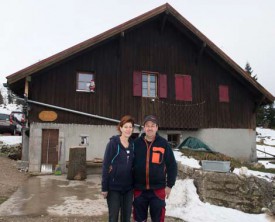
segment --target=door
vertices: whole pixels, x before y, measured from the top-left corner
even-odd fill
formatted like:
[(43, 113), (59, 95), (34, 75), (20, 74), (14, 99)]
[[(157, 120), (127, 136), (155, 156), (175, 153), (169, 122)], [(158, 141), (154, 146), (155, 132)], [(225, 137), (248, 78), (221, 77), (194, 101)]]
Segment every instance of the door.
[(41, 164), (52, 164), (54, 170), (55, 167), (58, 163), (58, 150), (59, 152), (58, 146), (59, 130), (57, 129), (42, 129), (42, 151)]

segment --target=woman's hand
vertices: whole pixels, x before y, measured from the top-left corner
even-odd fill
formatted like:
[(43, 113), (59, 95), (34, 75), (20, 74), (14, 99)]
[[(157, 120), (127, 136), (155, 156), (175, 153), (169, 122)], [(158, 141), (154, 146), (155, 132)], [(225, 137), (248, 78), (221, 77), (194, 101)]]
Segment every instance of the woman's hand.
[(107, 198), (108, 192), (102, 192), (102, 194), (105, 200)]

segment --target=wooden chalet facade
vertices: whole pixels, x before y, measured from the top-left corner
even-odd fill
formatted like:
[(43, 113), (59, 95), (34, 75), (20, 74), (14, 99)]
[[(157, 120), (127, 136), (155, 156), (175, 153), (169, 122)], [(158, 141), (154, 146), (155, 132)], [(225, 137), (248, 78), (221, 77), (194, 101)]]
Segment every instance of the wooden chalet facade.
[[(165, 4), (123, 24), (17, 72), (7, 77), (7, 81), (10, 88), (14, 93), (21, 97), (26, 94), (30, 100), (91, 114), (112, 119), (119, 120), (124, 114), (131, 114), (135, 119), (137, 124), (142, 124), (143, 117), (148, 114), (156, 114), (160, 120), (160, 133), (165, 136), (178, 133), (180, 142), (188, 135), (200, 137), (205, 142), (213, 146), (218, 144), (217, 151), (227, 150), (220, 148), (227, 137), (221, 139), (219, 143), (208, 133), (203, 134), (201, 130), (224, 129), (234, 138), (240, 131), (235, 134), (233, 130), (243, 130), (245, 135), (253, 134), (231, 152), (226, 153), (232, 155), (237, 150), (246, 150), (244, 154), (238, 156), (245, 159), (253, 159), (250, 154), (252, 147), (255, 143), (256, 111), (258, 106), (274, 102), (274, 98), (267, 90), (254, 80), (240, 67), (174, 9), (169, 4)], [(102, 119), (94, 118), (68, 111), (51, 108), (45, 105), (31, 104), (29, 115), (30, 126), (41, 123), (43, 129), (55, 129), (62, 125), (72, 124), (94, 126), (112, 126), (117, 123)], [(44, 110), (53, 111), (57, 114), (57, 118), (51, 122), (42, 121), (39, 115)], [(65, 156), (63, 160), (67, 160), (68, 154), (68, 146), (74, 145), (66, 143), (66, 135), (64, 131), (63, 139), (66, 146), (63, 152)], [(37, 144), (31, 132), (29, 153), (32, 149), (33, 144)], [(106, 146), (100, 148), (102, 155)], [(108, 142), (106, 138), (112, 135), (106, 135), (104, 144)], [(94, 157), (91, 150), (89, 159)], [(32, 132), (36, 135), (35, 126)], [(97, 144), (94, 140), (93, 147)], [(97, 157), (102, 157), (98, 152)]]

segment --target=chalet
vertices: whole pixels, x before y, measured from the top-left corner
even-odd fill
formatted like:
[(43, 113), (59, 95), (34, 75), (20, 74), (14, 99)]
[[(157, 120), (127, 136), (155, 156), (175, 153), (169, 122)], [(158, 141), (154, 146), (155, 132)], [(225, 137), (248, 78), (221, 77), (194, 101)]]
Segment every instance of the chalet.
[[(138, 125), (142, 124), (143, 117), (148, 114), (156, 114), (160, 119), (159, 133), (170, 141), (179, 143), (189, 136), (197, 137), (214, 150), (239, 158), (252, 161), (256, 160), (256, 143), (255, 134), (256, 120), (255, 116), (257, 108), (262, 105), (272, 103), (275, 99), (267, 90), (254, 80), (238, 65), (172, 7), (167, 3), (101, 34), (34, 64), (7, 77), (8, 86), (19, 97), (25, 97), (28, 102), (28, 112), (29, 134), (24, 136), (23, 158), (29, 161), (29, 171), (39, 172), (42, 163), (61, 164), (63, 171), (69, 156), (69, 148), (73, 146), (85, 146), (87, 150), (87, 159), (102, 158), (109, 138), (116, 133), (115, 125), (123, 115), (130, 114), (134, 117)], [(135, 134), (140, 133), (141, 127), (136, 127)]]

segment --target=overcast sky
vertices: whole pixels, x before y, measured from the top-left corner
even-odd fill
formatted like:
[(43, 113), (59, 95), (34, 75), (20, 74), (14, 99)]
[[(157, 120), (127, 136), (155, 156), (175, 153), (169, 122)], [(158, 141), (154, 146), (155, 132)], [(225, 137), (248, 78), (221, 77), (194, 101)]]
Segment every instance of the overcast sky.
[(275, 96), (275, 81), (274, 77), (275, 53), (275, 0), (151, 0), (39, 0), (0, 0), (0, 82), (6, 82), (5, 77), (32, 64), (116, 26), (167, 2), (237, 63), (243, 68), (248, 61), (253, 69), (253, 74), (257, 74), (259, 83)]

